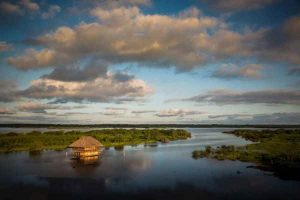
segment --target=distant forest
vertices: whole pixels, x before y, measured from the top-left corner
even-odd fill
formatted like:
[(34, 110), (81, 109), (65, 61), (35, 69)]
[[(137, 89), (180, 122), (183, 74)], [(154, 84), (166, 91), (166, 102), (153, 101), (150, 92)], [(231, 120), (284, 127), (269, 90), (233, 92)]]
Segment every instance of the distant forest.
[(3, 127), (10, 128), (300, 128), (300, 124), (290, 125), (282, 125), (260, 124), (242, 124), (244, 125), (236, 124), (0, 124), (0, 128), (5, 128)]

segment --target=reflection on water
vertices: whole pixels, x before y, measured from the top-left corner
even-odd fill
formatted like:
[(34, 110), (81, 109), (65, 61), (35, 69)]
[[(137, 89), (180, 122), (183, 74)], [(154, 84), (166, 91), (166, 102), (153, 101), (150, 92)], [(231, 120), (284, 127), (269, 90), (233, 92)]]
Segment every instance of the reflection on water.
[(95, 165), (95, 166), (99, 165), (100, 161), (99, 163), (99, 156), (90, 156), (88, 157), (82, 157), (79, 159), (71, 159), (73, 160), (72, 165), (73, 168), (76, 168), (78, 166)]
[[(68, 198), (77, 199), (166, 199), (283, 199), (297, 199), (300, 194), (300, 182), (279, 179), (270, 173), (247, 167), (254, 164), (229, 161), (219, 161), (207, 159), (195, 160), (190, 156), (193, 150), (203, 148), (207, 145), (218, 146), (223, 145), (245, 145), (246, 141), (230, 135), (220, 133), (225, 129), (189, 129), (192, 133), (192, 138), (187, 140), (172, 142), (165, 144), (159, 144), (153, 147), (141, 145), (133, 146), (126, 146), (121, 149), (110, 148), (103, 151), (99, 159), (78, 162), (70, 159), (71, 153), (70, 149), (63, 151), (44, 151), (35, 155), (27, 152), (6, 154), (0, 154), (0, 185), (1, 199), (15, 199), (25, 197), (29, 199), (64, 199)], [(90, 161), (95, 163), (85, 165)]]

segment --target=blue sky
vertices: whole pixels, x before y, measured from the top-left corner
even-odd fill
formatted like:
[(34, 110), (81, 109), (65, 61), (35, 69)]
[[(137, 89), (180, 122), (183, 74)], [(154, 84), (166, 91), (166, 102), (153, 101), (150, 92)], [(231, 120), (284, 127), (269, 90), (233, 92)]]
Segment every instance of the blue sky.
[(300, 3), (296, 0), (211, 0), (191, 0), (185, 1), (163, 0), (125, 0), (121, 1), (91, 0), (50, 1), (18, 0), (14, 1), (4, 0), (0, 2), (0, 123), (215, 123), (238, 124), (298, 124), (300, 120), (300, 78)]

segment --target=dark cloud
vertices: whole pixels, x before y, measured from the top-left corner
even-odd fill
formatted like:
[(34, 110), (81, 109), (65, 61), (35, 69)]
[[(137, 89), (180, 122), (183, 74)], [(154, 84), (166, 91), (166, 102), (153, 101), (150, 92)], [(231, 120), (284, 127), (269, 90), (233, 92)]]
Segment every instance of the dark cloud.
[(201, 122), (203, 123), (209, 123), (230, 124), (299, 124), (300, 122), (300, 114), (299, 112), (291, 113), (283, 112), (281, 113), (261, 114), (237, 114), (221, 115), (217, 115), (209, 116), (210, 120), (204, 121)]
[(276, 28), (267, 30), (263, 35), (263, 37), (258, 40), (254, 48), (257, 57), (261, 59), (275, 62), (288, 63), (293, 65), (297, 67), (300, 65), (300, 56), (299, 58), (300, 50), (300, 42), (299, 38), (300, 32), (300, 16), (296, 16), (286, 20), (285, 22)]
[(54, 80), (65, 81), (67, 82), (72, 81), (80, 81), (78, 82), (93, 80), (97, 78), (98, 77), (106, 75), (107, 71), (107, 65), (103, 63), (98, 62), (94, 62), (89, 65), (83, 69), (78, 66), (74, 66), (58, 67), (53, 70), (50, 74), (42, 76), (44, 78), (50, 79)]
[(19, 98), (19, 94), (17, 84), (15, 81), (11, 80), (0, 80), (0, 102), (8, 102), (16, 100)]
[(296, 66), (298, 67), (291, 67), (289, 70), (288, 74), (291, 75), (300, 75), (300, 66)]
[(186, 99), (183, 100), (188, 101), (192, 101), (200, 103), (214, 103), (222, 105), (229, 104), (289, 104), (300, 105), (300, 90), (267, 90), (253, 91), (241, 92), (229, 90), (213, 90), (215, 91), (210, 91), (203, 94)]
[(114, 73), (113, 76), (114, 79), (120, 82), (124, 82), (134, 79), (134, 75), (127, 74), (122, 72), (116, 72), (118, 73)]
[(280, 0), (204, 0), (204, 1), (214, 8), (220, 11), (227, 12), (235, 12), (245, 10), (250, 10), (259, 9), (271, 4), (278, 2)]
[(255, 64), (251, 64), (244, 66), (240, 67), (230, 64), (232, 65), (224, 65), (214, 72), (212, 76), (214, 77), (226, 79), (246, 78), (249, 79), (260, 79), (261, 77), (261, 71), (263, 67), (261, 65)]

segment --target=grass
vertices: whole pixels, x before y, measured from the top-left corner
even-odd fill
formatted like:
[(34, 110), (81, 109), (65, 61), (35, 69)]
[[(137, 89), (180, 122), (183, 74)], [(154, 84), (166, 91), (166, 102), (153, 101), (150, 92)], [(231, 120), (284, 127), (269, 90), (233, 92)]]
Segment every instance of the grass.
[(209, 146), (206, 147), (205, 150), (197, 150), (192, 153), (193, 158), (197, 159), (202, 158), (209, 158), (221, 160), (238, 160), (246, 162), (252, 162), (257, 164), (261, 168), (269, 169), (278, 173), (284, 176), (293, 176), (298, 179), (300, 177), (299, 173), (300, 167), (300, 130), (287, 130), (279, 129), (277, 130), (263, 130), (259, 131), (255, 130), (237, 130), (230, 132), (225, 132), (228, 134), (232, 134), (239, 137), (249, 140), (255, 143), (244, 146), (239, 147), (231, 146), (222, 146), (217, 148), (213, 148)]
[(97, 139), (106, 147), (118, 147), (126, 145), (134, 145), (146, 143), (150, 143), (170, 141), (189, 138), (192, 135), (187, 131), (179, 129), (106, 129), (102, 130), (94, 130), (85, 132), (77, 131), (55, 131), (43, 132), (35, 131), (25, 134), (14, 133), (2, 134), (0, 136), (0, 152), (30, 151), (49, 150), (62, 150), (66, 148), (73, 142), (79, 138), (84, 135), (91, 136)]

